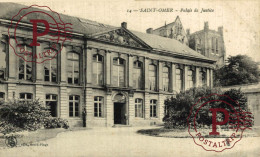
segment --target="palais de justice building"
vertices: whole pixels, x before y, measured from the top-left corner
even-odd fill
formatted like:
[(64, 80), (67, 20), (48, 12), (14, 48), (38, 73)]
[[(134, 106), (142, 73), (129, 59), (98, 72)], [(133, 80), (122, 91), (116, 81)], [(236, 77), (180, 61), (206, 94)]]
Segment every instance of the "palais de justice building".
[[(167, 97), (175, 95), (176, 93), (193, 87), (213, 85), (213, 71), (216, 61), (205, 56), (197, 52), (173, 38), (167, 38), (152, 34), (132, 31), (127, 28), (127, 23), (123, 22), (120, 27), (114, 27), (84, 19), (65, 15), (61, 15), (61, 19), (67, 23), (72, 23), (73, 30), (70, 34), (72, 39), (66, 41), (60, 53), (54, 58), (41, 63), (28, 62), (16, 55), (10, 45), (15, 44), (15, 40), (12, 35), (9, 41), (8, 30), (13, 14), (25, 6), (11, 3), (4, 3), (0, 5), (0, 35), (1, 40), (0, 53), (0, 100), (6, 100), (15, 98), (26, 100), (41, 100), (49, 109), (52, 116), (68, 119), (72, 126), (82, 126), (82, 111), (86, 107), (87, 115), (87, 126), (112, 126), (116, 124), (129, 125), (148, 125), (161, 123), (164, 116), (164, 101)], [(43, 36), (38, 37), (41, 46), (31, 47), (29, 43), (32, 41), (32, 25), (28, 19), (24, 18), (19, 24), (16, 37), (25, 50), (31, 51), (35, 54), (49, 49), (53, 43)], [(34, 19), (44, 19), (49, 20), (44, 16), (35, 16)], [(189, 38), (184, 38), (183, 40), (186, 44)], [(61, 43), (58, 43), (57, 48), (61, 48)], [(19, 53), (18, 46), (15, 50)]]

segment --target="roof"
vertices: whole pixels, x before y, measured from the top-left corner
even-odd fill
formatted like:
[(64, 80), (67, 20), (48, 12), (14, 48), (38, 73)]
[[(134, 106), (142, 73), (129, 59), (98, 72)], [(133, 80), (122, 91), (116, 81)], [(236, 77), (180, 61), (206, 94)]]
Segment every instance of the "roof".
[(189, 56), (202, 59), (214, 61), (202, 55), (190, 48), (184, 44), (181, 43), (175, 39), (167, 38), (152, 34), (148, 34), (135, 31), (131, 31), (132, 33), (142, 40), (147, 44), (153, 48), (156, 49), (160, 50), (164, 50), (172, 52), (174, 54), (178, 54), (182, 55)]
[(177, 20), (178, 18), (179, 20), (179, 16), (177, 16), (175, 20), (172, 22), (168, 24), (165, 23), (165, 25), (160, 27), (153, 30), (154, 31), (160, 30), (162, 28), (171, 26), (169, 27), (172, 27), (174, 25)]
[[(109, 29), (114, 29), (115, 27), (103, 24), (93, 21), (76, 17), (66, 15), (62, 14), (59, 13), (61, 20), (65, 23), (70, 23), (72, 24), (73, 32), (77, 33), (81, 33), (87, 35), (92, 35), (90, 34), (111, 30)], [(13, 16), (14, 16), (21, 10), (21, 15), (23, 15), (29, 11), (22, 10), (20, 9), (24, 8), (28, 8), (28, 6), (23, 5), (15, 3), (1, 3), (0, 8), (0, 17), (1, 19), (12, 20)], [(22, 18), (21, 22), (28, 23), (32, 23), (28, 20), (30, 19), (44, 19), (50, 22), (50, 18), (44, 14), (29, 14), (25, 17), (30, 17), (28, 18)], [(42, 11), (46, 12), (54, 18), (57, 22), (60, 21), (57, 15), (58, 14), (53, 13), (53, 12), (33, 7), (34, 8), (30, 8), (30, 11)], [(13, 20), (19, 20), (20, 16), (16, 16)]]
[[(206, 60), (210, 61), (214, 61), (204, 56), (193, 50), (187, 46), (174, 39), (166, 38), (156, 35), (143, 33), (135, 31), (128, 31), (133, 34), (138, 38), (151, 47), (151, 48), (170, 52), (173, 54), (179, 54), (179, 55), (192, 57)], [(72, 23), (73, 33), (80, 33), (91, 37), (91, 35), (98, 34), (111, 31), (116, 29), (120, 29), (120, 28), (112, 26), (107, 25), (93, 21), (76, 17), (66, 15), (62, 14), (59, 14), (61, 20), (65, 23)], [(22, 15), (29, 11), (21, 10), (23, 8), (28, 8), (28, 6), (23, 5), (15, 3), (1, 3), (0, 8), (0, 19), (12, 20), (13, 16), (17, 14), (20, 9)], [(28, 18), (22, 18), (22, 22), (27, 23), (32, 23), (28, 19), (44, 19), (48, 21), (52, 20), (46, 14), (41, 14), (28, 14)], [(56, 21), (60, 21), (56, 13), (49, 11), (41, 9), (35, 8), (30, 8), (30, 11), (42, 11), (46, 12), (52, 16)], [(14, 20), (19, 21), (20, 16), (15, 16)]]

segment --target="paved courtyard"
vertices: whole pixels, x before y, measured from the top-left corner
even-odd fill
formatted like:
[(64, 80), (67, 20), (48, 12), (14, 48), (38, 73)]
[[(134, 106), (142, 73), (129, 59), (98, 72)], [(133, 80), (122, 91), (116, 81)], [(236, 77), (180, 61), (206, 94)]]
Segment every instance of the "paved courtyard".
[(260, 156), (260, 138), (258, 137), (243, 138), (240, 142), (236, 144), (234, 148), (230, 150), (225, 150), (223, 153), (207, 152), (195, 144), (191, 138), (171, 138), (155, 137), (138, 134), (135, 131), (145, 128), (128, 127), (123, 128), (96, 128), (87, 130), (75, 131), (60, 133), (57, 137), (46, 141), (38, 142), (38, 146), (24, 146), (0, 150), (0, 157), (16, 156), (37, 157), (35, 156), (48, 157), (119, 157), (179, 157), (183, 156), (192, 157), (203, 157), (209, 156), (216, 157), (220, 156), (255, 157)]

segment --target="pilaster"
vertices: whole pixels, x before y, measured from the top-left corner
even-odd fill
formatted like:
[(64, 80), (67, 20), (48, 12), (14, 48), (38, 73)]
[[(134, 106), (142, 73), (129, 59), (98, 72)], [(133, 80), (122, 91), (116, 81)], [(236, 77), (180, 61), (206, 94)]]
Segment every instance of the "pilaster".
[(106, 53), (106, 55), (105, 62), (106, 60), (105, 64), (105, 68), (103, 69), (105, 69), (106, 77), (105, 76), (106, 80), (107, 81), (105, 81), (107, 86), (111, 85), (111, 54), (108, 50)]
[[(16, 49), (16, 45), (15, 40), (16, 39), (10, 38), (9, 51), (9, 66), (8, 64), (9, 68), (9, 79), (15, 80), (17, 77), (18, 73), (16, 72), (18, 67), (18, 62), (17, 64), (18, 58), (17, 60), (18, 55), (17, 57), (15, 53)], [(13, 46), (10, 46), (11, 45)]]
[(210, 69), (210, 87), (213, 88), (214, 84), (213, 86), (214, 81), (213, 83), (214, 80), (213, 79), (213, 69)]
[(87, 84), (91, 84), (92, 82), (92, 51), (91, 50), (93, 49), (88, 48), (87, 51), (86, 57), (87, 55), (86, 62), (87, 62), (86, 65), (87, 63), (86, 69), (87, 73), (86, 78), (87, 79), (86, 82)]
[(199, 76), (200, 68), (198, 67), (196, 67), (195, 72), (195, 87), (203, 86), (200, 84)]
[(113, 113), (114, 115), (113, 110), (114, 108), (111, 95), (109, 94), (110, 95), (106, 95), (106, 106), (107, 104), (106, 109), (106, 116), (107, 116), (106, 118), (107, 122), (107, 126), (113, 126), (114, 124), (114, 118)]
[(183, 72), (184, 78), (184, 83), (183, 81), (184, 85), (184, 90), (187, 90), (189, 88), (188, 85), (188, 66), (186, 65), (184, 65), (184, 74)]
[(163, 66), (161, 61), (159, 61), (158, 68), (158, 76), (157, 74), (158, 80), (158, 86), (159, 84), (158, 88), (159, 86), (159, 91), (162, 91), (163, 87), (163, 71), (162, 70)]
[(150, 59), (146, 58), (144, 60), (144, 72), (145, 76), (144, 74), (145, 84), (145, 90), (148, 90), (149, 88), (149, 60)]
[(69, 98), (67, 92), (68, 94), (67, 89), (67, 87), (65, 87), (61, 86), (60, 89), (60, 117), (63, 118), (68, 118), (69, 112), (68, 114), (69, 105), (68, 100)]
[(19, 97), (15, 94), (18, 94), (14, 91), (16, 91), (16, 84), (9, 83), (8, 86), (8, 99), (11, 100), (14, 98), (15, 98)]
[(128, 72), (128, 77), (129, 87), (133, 87), (133, 56), (132, 55), (128, 55), (128, 61), (129, 59), (128, 63), (129, 67), (128, 65), (129, 74)]
[(171, 71), (172, 69), (171, 75), (172, 89), (173, 92), (176, 91), (176, 65), (174, 64), (172, 64), (172, 68)]
[(146, 92), (145, 95), (145, 99), (144, 97), (145, 101), (144, 104), (145, 114), (144, 112), (145, 116), (145, 119), (149, 119), (150, 117), (150, 98), (149, 93)]
[[(36, 64), (36, 82), (39, 82), (44, 81), (44, 63), (40, 63)], [(36, 46), (36, 54), (42, 52), (42, 43), (40, 46)]]
[(207, 69), (206, 72), (206, 81), (208, 88), (210, 85), (210, 69)]
[(93, 92), (92, 88), (86, 88), (85, 95), (86, 108), (87, 116), (87, 125), (91, 123), (94, 117), (94, 101)]
[(61, 65), (60, 63), (61, 69), (60, 67), (61, 71), (60, 69), (61, 73), (61, 83), (66, 83), (67, 81), (67, 71), (66, 73), (67, 69), (66, 67), (67, 67), (66, 63), (67, 59), (67, 55), (66, 46), (64, 46), (61, 51), (60, 56), (61, 54)]
[(159, 94), (158, 103), (158, 111), (159, 109), (158, 114), (158, 118), (160, 122), (162, 122), (164, 115), (164, 105), (165, 107), (164, 102), (164, 98), (163, 94)]
[(43, 102), (45, 99), (43, 91), (43, 85), (35, 85), (35, 92), (36, 90), (35, 95), (35, 99), (38, 100), (38, 98), (40, 102)]
[(132, 125), (133, 120), (135, 117), (135, 101), (133, 97), (134, 96), (129, 96), (129, 125)]

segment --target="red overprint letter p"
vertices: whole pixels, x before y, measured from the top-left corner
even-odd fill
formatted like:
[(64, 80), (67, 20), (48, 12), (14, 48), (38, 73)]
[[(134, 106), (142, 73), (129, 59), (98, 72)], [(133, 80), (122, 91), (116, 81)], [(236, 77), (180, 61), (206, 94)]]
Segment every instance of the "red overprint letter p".
[[(42, 36), (46, 35), (49, 31), (49, 23), (45, 20), (33, 19), (29, 21), (32, 22), (33, 26), (33, 40), (31, 44), (29, 45), (32, 46), (40, 46), (40, 43), (37, 43), (37, 38), (38, 36)], [(45, 25), (45, 29), (42, 33), (38, 33), (37, 27), (37, 23), (43, 23)]]
[[(209, 133), (209, 135), (218, 135), (221, 133), (217, 132), (216, 126), (219, 125), (223, 125), (227, 123), (229, 119), (229, 115), (228, 111), (222, 108), (211, 108), (210, 110), (212, 113), (212, 132)], [(217, 122), (217, 112), (221, 112), (224, 113), (225, 118), (224, 119), (222, 122)]]

